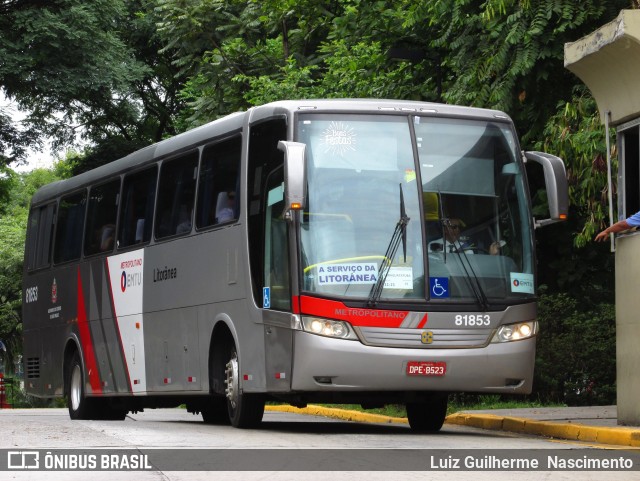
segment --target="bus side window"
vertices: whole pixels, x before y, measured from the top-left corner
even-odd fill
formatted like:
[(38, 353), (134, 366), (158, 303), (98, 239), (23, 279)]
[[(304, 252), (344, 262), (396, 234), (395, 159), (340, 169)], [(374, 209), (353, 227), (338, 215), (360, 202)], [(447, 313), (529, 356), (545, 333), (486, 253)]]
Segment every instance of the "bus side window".
[(239, 198), (236, 194), (239, 184), (239, 168), (241, 152), (241, 136), (239, 135), (205, 147), (203, 152), (198, 189), (198, 201), (196, 219), (197, 228), (203, 228), (236, 220), (239, 212)]
[(120, 180), (119, 179), (91, 188), (90, 192), (86, 227), (85, 232), (85, 242), (84, 251), (85, 255), (90, 255), (102, 252), (109, 252), (113, 250), (114, 245), (115, 229), (117, 214), (117, 202), (120, 190)]
[(56, 228), (56, 235), (54, 249), (54, 263), (59, 263), (79, 259), (82, 251), (82, 243), (84, 219), (87, 199), (86, 191), (82, 191), (62, 198), (60, 201), (59, 210)]
[(291, 295), (289, 265), (288, 234), (287, 223), (284, 217), (285, 208), (284, 195), (284, 169), (280, 166), (268, 176), (264, 203), (265, 207), (265, 224), (264, 281), (265, 287), (270, 287), (270, 307), (274, 309), (289, 310), (291, 306)]
[(179, 234), (191, 233), (198, 160), (198, 152), (192, 152), (183, 156), (165, 161), (161, 167), (159, 186), (159, 194), (156, 210), (155, 238), (162, 238)]
[(157, 175), (157, 165), (125, 177), (122, 192), (122, 202), (120, 202), (120, 220), (117, 246), (121, 248), (140, 243), (149, 241), (151, 237), (151, 232)]
[(27, 270), (33, 270), (49, 266), (53, 229), (53, 221), (56, 204), (52, 203), (45, 206), (32, 209), (29, 218), (27, 236)]

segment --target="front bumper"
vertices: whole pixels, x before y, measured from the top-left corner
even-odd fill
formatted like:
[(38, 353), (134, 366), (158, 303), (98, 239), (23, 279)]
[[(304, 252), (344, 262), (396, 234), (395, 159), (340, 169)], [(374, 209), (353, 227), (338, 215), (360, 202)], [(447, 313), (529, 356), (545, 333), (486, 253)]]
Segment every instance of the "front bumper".
[[(294, 335), (294, 357), (291, 390), (296, 391), (434, 391), (492, 393), (516, 393), (527, 394), (531, 392), (535, 354), (536, 337), (520, 341), (490, 344), (480, 348), (438, 349), (428, 348), (401, 348), (366, 346), (357, 341), (335, 339), (316, 335), (297, 330)], [(406, 374), (406, 366), (408, 361), (446, 361), (446, 374), (442, 376), (410, 376)]]

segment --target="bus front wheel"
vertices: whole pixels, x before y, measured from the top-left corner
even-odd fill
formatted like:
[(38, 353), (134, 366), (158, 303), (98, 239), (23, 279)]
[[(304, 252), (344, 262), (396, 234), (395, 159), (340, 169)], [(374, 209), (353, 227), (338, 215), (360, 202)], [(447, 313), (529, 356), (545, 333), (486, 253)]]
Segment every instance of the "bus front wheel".
[(227, 411), (227, 401), (225, 397), (214, 396), (203, 406), (200, 409), (204, 423), (218, 425), (228, 425), (230, 420)]
[(225, 391), (229, 420), (234, 427), (241, 428), (249, 428), (257, 426), (261, 421), (263, 416), (265, 403), (264, 397), (259, 394), (255, 394), (243, 393), (240, 387), (239, 362), (236, 348), (234, 346), (229, 350), (228, 361), (225, 366)]
[(413, 431), (422, 432), (436, 432), (440, 430), (446, 417), (448, 398), (446, 394), (435, 393), (432, 397), (423, 402), (407, 403), (406, 408), (409, 424)]

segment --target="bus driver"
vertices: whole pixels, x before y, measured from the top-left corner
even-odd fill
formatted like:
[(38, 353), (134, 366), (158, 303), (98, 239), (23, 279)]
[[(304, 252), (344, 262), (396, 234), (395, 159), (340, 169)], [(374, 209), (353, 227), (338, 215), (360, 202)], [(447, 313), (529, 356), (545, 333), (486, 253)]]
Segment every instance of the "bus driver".
[[(461, 235), (463, 228), (467, 226), (460, 218), (446, 218), (442, 220), (442, 230), (445, 237), (436, 240), (429, 243), (429, 252), (434, 253), (442, 252), (453, 253), (457, 252), (469, 255), (477, 252), (484, 253), (488, 253), (485, 249), (478, 248), (468, 237)], [(490, 255), (498, 255), (503, 244), (497, 241), (490, 244), (488, 252)]]

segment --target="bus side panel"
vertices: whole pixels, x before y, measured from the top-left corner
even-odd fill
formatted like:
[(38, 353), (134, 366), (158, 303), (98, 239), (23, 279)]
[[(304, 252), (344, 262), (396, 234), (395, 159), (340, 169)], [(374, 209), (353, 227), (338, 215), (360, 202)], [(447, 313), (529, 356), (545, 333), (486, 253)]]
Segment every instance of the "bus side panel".
[(206, 339), (206, 350), (202, 351), (199, 327), (199, 306), (211, 303), (216, 295), (229, 295), (224, 289), (224, 278), (218, 279), (212, 275), (213, 269), (219, 272), (221, 261), (210, 253), (214, 251), (205, 243), (213, 233), (208, 233), (164, 242), (148, 247), (145, 253), (144, 283), (145, 351), (147, 355), (147, 379), (149, 392), (200, 391), (204, 389), (208, 392), (207, 378), (208, 374), (208, 344), (210, 337)]
[[(279, 327), (271, 325), (264, 326), (265, 336), (265, 368), (267, 375), (267, 390), (270, 392), (289, 392), (291, 388), (293, 353), (293, 332), (290, 327)], [(290, 320), (291, 315), (282, 313), (284, 318)]]
[(156, 244), (147, 248), (145, 254), (146, 264), (144, 274), (144, 312), (152, 312), (220, 302), (244, 298), (249, 290), (240, 267), (246, 263), (246, 259), (242, 252), (243, 227), (236, 225)]
[(65, 344), (74, 332), (77, 336), (78, 316), (77, 285), (78, 269), (70, 266), (59, 269), (55, 274), (50, 270), (25, 275), (24, 286), (23, 312), (24, 334), (25, 386), (28, 393), (36, 396), (51, 397), (63, 395), (63, 360)]
[(25, 274), (23, 280), (22, 314), (24, 343), (23, 350), (25, 381), (25, 389), (28, 394), (35, 396), (45, 396), (43, 382), (44, 377), (43, 360), (45, 356), (43, 349), (43, 329), (48, 325), (47, 307), (50, 301), (48, 291), (51, 285), (47, 272), (43, 273)]
[[(112, 359), (120, 358), (126, 384), (124, 389), (120, 383), (117, 388), (120, 393), (126, 391), (135, 394), (144, 394), (147, 390), (146, 384), (145, 331), (146, 327), (143, 317), (143, 300), (145, 256), (145, 249), (139, 249), (108, 257), (105, 264), (108, 274), (108, 287), (111, 297), (115, 330), (117, 341), (113, 342), (106, 340), (112, 354)], [(120, 374), (115, 374), (116, 379), (121, 379)], [(120, 344), (119, 352), (115, 342)], [(119, 363), (112, 365), (112, 370)], [(102, 308), (106, 308), (103, 301)]]
[[(120, 334), (114, 312), (114, 307), (109, 276), (108, 261), (102, 257), (91, 261), (89, 265), (90, 269), (88, 289), (88, 315), (91, 327), (92, 337), (95, 344), (95, 352), (100, 368), (103, 393), (127, 393), (131, 392)], [(118, 284), (115, 288), (121, 288)]]
[(89, 316), (91, 301), (91, 266), (87, 263), (77, 266), (72, 266), (67, 270), (76, 272), (76, 316), (72, 321), (72, 332), (79, 341), (84, 367), (84, 377), (85, 393), (90, 396), (102, 394), (104, 382), (101, 371), (101, 365), (103, 370), (106, 368), (105, 363), (98, 357), (101, 351), (97, 346), (101, 341), (101, 335), (99, 323), (95, 321), (91, 321)]
[(195, 390), (209, 392), (209, 358), (214, 325), (221, 321), (225, 323), (237, 341), (241, 367), (250, 379), (248, 390), (265, 391), (264, 368), (265, 364), (263, 328), (256, 328), (256, 323), (261, 321), (260, 313), (247, 298), (250, 288), (246, 277), (245, 231), (243, 225), (230, 225), (188, 237), (160, 243), (147, 248), (145, 256), (144, 289), (145, 333), (145, 348), (149, 353), (148, 376), (151, 388), (158, 391)]
[[(23, 353), (25, 384), (25, 390), (27, 394), (34, 396), (43, 396), (43, 387), (41, 383), (42, 373), (41, 365), (42, 351), (42, 342), (41, 329), (34, 327), (27, 328), (25, 327), (23, 331), (24, 340), (23, 343)], [(23, 323), (26, 318), (24, 313), (25, 309), (23, 307)], [(31, 323), (32, 321), (26, 321)]]
[(202, 377), (199, 363), (198, 328), (197, 307), (159, 311), (145, 314), (145, 352), (149, 361), (147, 365), (147, 388), (149, 392), (198, 391), (202, 386)]

